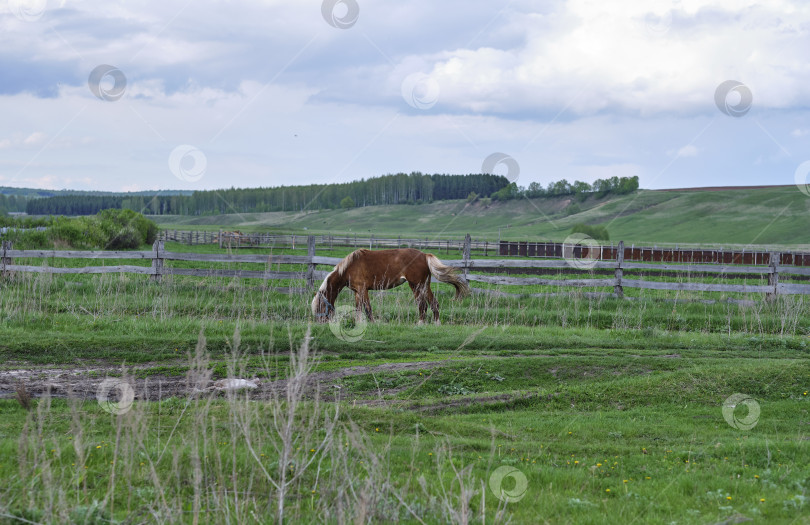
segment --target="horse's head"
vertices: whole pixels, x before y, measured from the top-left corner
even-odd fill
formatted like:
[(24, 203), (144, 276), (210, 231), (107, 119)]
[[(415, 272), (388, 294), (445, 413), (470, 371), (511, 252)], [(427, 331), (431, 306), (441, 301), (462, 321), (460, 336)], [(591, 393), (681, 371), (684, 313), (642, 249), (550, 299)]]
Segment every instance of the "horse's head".
[(318, 322), (328, 322), (335, 310), (332, 302), (328, 300), (323, 291), (319, 290), (315, 295), (311, 304), (312, 312)]
[(335, 311), (334, 302), (336, 295), (334, 288), (329, 282), (332, 274), (331, 272), (324, 280), (312, 301), (311, 308), (313, 314), (318, 322), (325, 322), (329, 321)]

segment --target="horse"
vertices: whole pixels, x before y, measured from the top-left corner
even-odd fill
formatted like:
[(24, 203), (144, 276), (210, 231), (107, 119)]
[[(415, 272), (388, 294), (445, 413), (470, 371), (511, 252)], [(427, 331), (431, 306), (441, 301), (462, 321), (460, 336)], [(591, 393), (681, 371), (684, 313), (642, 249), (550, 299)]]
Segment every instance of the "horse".
[(353, 252), (343, 259), (326, 277), (315, 295), (311, 304), (312, 313), (321, 323), (331, 319), (335, 312), (334, 303), (341, 290), (347, 287), (355, 293), (356, 315), (360, 316), (364, 310), (369, 321), (373, 322), (373, 318), (368, 291), (391, 289), (407, 282), (412, 289), (419, 311), (419, 324), (424, 323), (428, 305), (432, 309), (435, 324), (440, 324), (438, 303), (430, 288), (431, 275), (441, 282), (451, 284), (456, 290), (455, 298), (459, 299), (469, 294), (470, 290), (466, 281), (457, 275), (457, 269), (443, 264), (435, 255), (408, 248), (401, 249), (377, 250), (360, 249)]

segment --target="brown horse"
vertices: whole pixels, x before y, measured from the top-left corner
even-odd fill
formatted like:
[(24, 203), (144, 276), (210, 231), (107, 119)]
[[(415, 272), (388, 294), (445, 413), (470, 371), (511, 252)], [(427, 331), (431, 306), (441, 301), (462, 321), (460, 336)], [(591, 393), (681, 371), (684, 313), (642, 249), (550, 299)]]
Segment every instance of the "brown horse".
[(381, 290), (393, 288), (408, 282), (412, 290), (419, 309), (420, 323), (424, 322), (428, 305), (432, 308), (435, 323), (440, 325), (438, 303), (431, 291), (430, 284), (431, 275), (441, 282), (449, 283), (455, 287), (457, 299), (469, 294), (469, 287), (465, 280), (457, 275), (457, 269), (443, 264), (436, 256), (413, 249), (407, 248), (373, 251), (365, 249), (356, 250), (345, 258), (327, 275), (311, 303), (313, 315), (321, 322), (329, 320), (335, 311), (334, 303), (341, 290), (347, 287), (355, 293), (356, 310), (359, 317), (364, 310), (369, 321), (373, 320), (368, 290)]

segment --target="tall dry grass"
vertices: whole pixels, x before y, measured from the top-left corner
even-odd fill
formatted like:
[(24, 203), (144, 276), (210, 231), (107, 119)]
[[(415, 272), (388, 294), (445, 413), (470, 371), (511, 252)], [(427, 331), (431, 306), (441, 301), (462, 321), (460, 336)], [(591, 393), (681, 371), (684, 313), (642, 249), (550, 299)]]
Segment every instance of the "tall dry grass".
[[(303, 344), (290, 350), (286, 377), (271, 384), (261, 400), (247, 390), (212, 391), (210, 361), (202, 332), (190, 360), (186, 379), (187, 395), (153, 402), (137, 401), (120, 415), (104, 413), (96, 403), (73, 398), (55, 403), (49, 393), (35, 401), (35, 408), (27, 414), (16, 441), (16, 483), (6, 488), (0, 506), (0, 522), (87, 523), (131, 522), (168, 523), (370, 523), (374, 522), (469, 523), (484, 521), (484, 484), (453, 456), (453, 448), (448, 441), (437, 452), (434, 472), (417, 474), (414, 466), (420, 445), (417, 427), (408, 476), (394, 475), (391, 432), (387, 444), (380, 445), (381, 434), (372, 437), (347, 415), (338, 396), (330, 392), (328, 401), (311, 374), (320, 357), (311, 345), (309, 330)], [(246, 355), (241, 349), (238, 328), (232, 338), (227, 375), (234, 377), (244, 376)], [(264, 353), (267, 372), (276, 369), (278, 355)], [(502, 507), (488, 521), (503, 519)]]

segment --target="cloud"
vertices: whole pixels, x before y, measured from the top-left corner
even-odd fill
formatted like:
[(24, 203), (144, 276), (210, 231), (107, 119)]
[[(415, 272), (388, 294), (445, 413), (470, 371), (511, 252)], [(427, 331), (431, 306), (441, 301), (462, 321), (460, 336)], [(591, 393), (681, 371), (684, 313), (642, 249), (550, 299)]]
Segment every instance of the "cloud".
[(32, 146), (37, 145), (43, 143), (47, 136), (45, 133), (39, 132), (34, 132), (24, 139), (22, 143), (27, 146)]
[[(734, 177), (733, 184), (792, 177), (793, 171), (777, 143), (790, 147), (807, 133), (810, 71), (802, 51), (810, 44), (810, 6), (797, 0), (694, 0), (603, 3), (595, 0), (514, 1), (500, 3), (362, 1), (359, 22), (348, 31), (330, 27), (312, 3), (277, 0), (238, 4), (209, 0), (179, 4), (148, 1), (51, 4), (39, 21), (24, 22), (0, 10), (0, 150), (0, 174), (13, 184), (77, 184), (87, 189), (168, 188), (181, 184), (168, 170), (167, 157), (176, 145), (191, 144), (203, 151), (209, 162), (205, 177), (189, 189), (343, 181), (401, 171), (474, 173), (488, 154), (501, 151), (514, 156), (521, 165), (521, 183), (640, 175), (643, 187), (689, 186)], [(714, 104), (714, 89), (725, 80), (738, 79), (751, 89), (755, 103), (749, 115), (737, 119), (722, 114)], [(126, 75), (126, 94), (115, 103), (98, 99), (88, 89), (88, 75), (99, 64), (112, 64)], [(423, 110), (409, 106), (402, 97), (402, 81), (414, 72), (430, 75), (438, 89), (437, 103)], [(700, 168), (684, 160), (700, 154)], [(768, 171), (756, 164), (757, 156), (768, 160)]]
[[(520, 29), (526, 38), (522, 46), (511, 49), (476, 48), (448, 51), (436, 57), (430, 74), (441, 86), (443, 104), (463, 111), (540, 114), (563, 109), (578, 116), (604, 112), (624, 112), (642, 116), (661, 113), (689, 114), (714, 112), (713, 90), (723, 81), (734, 77), (751, 87), (757, 107), (782, 108), (797, 104), (810, 104), (810, 94), (804, 89), (810, 74), (801, 55), (810, 43), (810, 9), (806, 4), (786, 1), (770, 3), (691, 2), (667, 10), (668, 2), (609, 3), (593, 0), (574, 0), (567, 2), (551, 32), (534, 17), (527, 17)], [(659, 35), (652, 35), (647, 20), (655, 10), (672, 18), (671, 25)]]
[(693, 157), (697, 156), (699, 152), (698, 148), (691, 144), (684, 146), (677, 150), (675, 154), (676, 157)]

